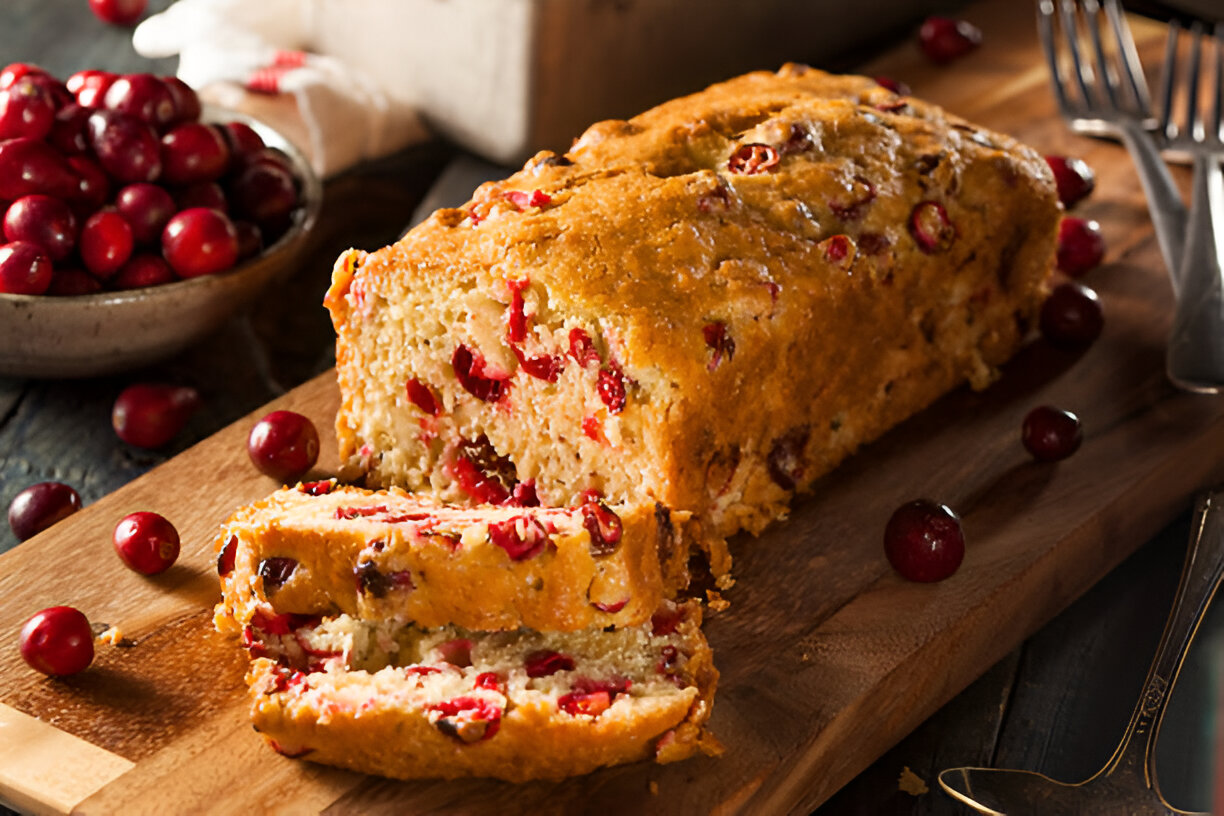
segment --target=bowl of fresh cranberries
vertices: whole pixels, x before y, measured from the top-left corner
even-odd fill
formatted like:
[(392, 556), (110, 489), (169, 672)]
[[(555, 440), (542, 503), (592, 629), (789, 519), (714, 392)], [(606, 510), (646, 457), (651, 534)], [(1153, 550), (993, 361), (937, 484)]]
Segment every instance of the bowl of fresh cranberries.
[(143, 365), (171, 356), (211, 333), (267, 287), (289, 276), (321, 204), (321, 183), (302, 154), (276, 130), (248, 116), (203, 105), (190, 87), (173, 77), (82, 70), (64, 82), (29, 64), (12, 64), (0, 71), (0, 376), (75, 377), (102, 375)]

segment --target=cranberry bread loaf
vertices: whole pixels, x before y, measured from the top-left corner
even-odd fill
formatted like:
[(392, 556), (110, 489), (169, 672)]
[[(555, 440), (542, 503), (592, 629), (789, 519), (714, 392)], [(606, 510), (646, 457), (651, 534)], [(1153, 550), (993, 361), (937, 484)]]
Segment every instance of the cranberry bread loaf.
[(326, 300), (337, 334), (337, 371), (343, 401), (336, 421), (342, 459), (371, 486), (400, 485), (453, 501), (500, 501), (519, 483), (533, 482), (543, 504), (568, 505), (592, 489), (613, 503), (642, 498), (693, 511), (708, 540), (761, 527), (785, 513), (789, 498), (861, 446), (963, 382), (982, 388), (1022, 341), (1046, 291), (1060, 212), (1051, 173), (1038, 153), (915, 99), (897, 95), (869, 80), (789, 65), (775, 73), (751, 73), (653, 109), (631, 120), (596, 123), (563, 155), (542, 152), (507, 180), (482, 185), (465, 207), (439, 210), (394, 245), (369, 254), (352, 250), (338, 260)]
[(688, 513), (670, 512), (661, 505), (640, 503), (612, 508), (593, 498), (577, 507), (555, 508), (511, 506), (452, 507), (396, 489), (377, 492), (338, 485), (332, 480), (289, 487), (236, 512), (222, 528), (216, 544), (223, 599), (217, 608), (216, 627), (236, 635), (256, 616), (346, 614), (362, 620), (419, 624), (428, 627), (450, 624), (487, 631), (525, 627), (554, 632), (645, 623), (662, 602), (686, 586), (688, 552), (682, 541)]
[(248, 643), (255, 658), (248, 674), (254, 725), (275, 749), (287, 755), (397, 778), (488, 776), (517, 782), (585, 773), (600, 767), (651, 758), (664, 762), (686, 758), (696, 752), (718, 753), (718, 744), (704, 729), (718, 676), (700, 628), (700, 609), (694, 602), (682, 606), (666, 603), (649, 622), (635, 627), (550, 634), (525, 630), (479, 634), (449, 626), (431, 629), (359, 621), (346, 615), (322, 620), (287, 615), (263, 622), (265, 629)]

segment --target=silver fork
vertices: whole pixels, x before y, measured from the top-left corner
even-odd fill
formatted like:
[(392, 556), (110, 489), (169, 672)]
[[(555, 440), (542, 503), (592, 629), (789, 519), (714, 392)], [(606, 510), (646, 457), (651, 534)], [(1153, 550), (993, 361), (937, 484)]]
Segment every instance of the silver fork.
[[(1187, 216), (1184, 203), (1149, 129), (1156, 124), (1144, 75), (1130, 30), (1117, 0), (1081, 0), (1038, 0), (1038, 32), (1047, 59), (1053, 89), (1061, 114), (1075, 132), (1088, 135), (1117, 137), (1125, 144), (1136, 166), (1145, 194), (1162, 255), (1176, 293)], [(1084, 57), (1084, 40), (1090, 42), (1091, 58)], [(1102, 36), (1103, 27), (1111, 33), (1108, 39)], [(1105, 46), (1108, 41), (1115, 46), (1112, 52)]]
[[(1221, 253), (1224, 248), (1224, 177), (1220, 165), (1224, 155), (1224, 135), (1220, 129), (1224, 99), (1224, 23), (1214, 26), (1214, 64), (1203, 72), (1204, 24), (1196, 22), (1189, 28), (1190, 52), (1184, 73), (1178, 71), (1178, 43), (1182, 29), (1176, 21), (1171, 23), (1164, 65), (1162, 113), (1159, 125), (1168, 149), (1187, 152), (1194, 157), (1191, 202), (1183, 253), (1176, 275), (1180, 290), (1166, 354), (1167, 375), (1177, 386), (1190, 391), (1212, 393), (1224, 391), (1224, 273), (1221, 268)], [(1210, 110), (1205, 117), (1200, 96), (1200, 74), (1212, 73), (1213, 77)], [(1184, 125), (1179, 129), (1173, 122), (1173, 108), (1179, 85), (1184, 89), (1185, 105)]]

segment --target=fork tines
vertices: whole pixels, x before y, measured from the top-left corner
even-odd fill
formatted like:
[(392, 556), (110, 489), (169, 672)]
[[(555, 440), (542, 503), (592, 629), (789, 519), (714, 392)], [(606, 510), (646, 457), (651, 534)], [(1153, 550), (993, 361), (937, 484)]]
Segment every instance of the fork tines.
[[(1196, 20), (1187, 30), (1176, 19), (1170, 23), (1161, 85), (1162, 99), (1159, 128), (1172, 147), (1176, 147), (1179, 141), (1184, 145), (1190, 142), (1221, 144), (1224, 137), (1221, 129), (1222, 111), (1224, 104), (1224, 24), (1216, 23), (1212, 37), (1204, 47), (1206, 28), (1202, 22)], [(1210, 112), (1209, 117), (1204, 118), (1200, 82), (1204, 51), (1210, 50), (1214, 49), (1213, 79), (1209, 104)], [(1179, 44), (1183, 36), (1190, 41), (1189, 52), (1183, 74), (1179, 69)], [(1182, 126), (1175, 122), (1175, 106), (1179, 105), (1177, 87), (1185, 87), (1184, 96), (1180, 99)], [(1185, 82), (1178, 83), (1179, 76), (1184, 76)]]
[[(1118, 0), (1038, 0), (1038, 31), (1048, 63), (1057, 102), (1064, 116), (1078, 121), (1076, 129), (1084, 132), (1109, 131), (1108, 123), (1118, 116), (1148, 118), (1151, 104), (1146, 81), (1134, 42)], [(1094, 120), (1099, 128), (1091, 127)]]

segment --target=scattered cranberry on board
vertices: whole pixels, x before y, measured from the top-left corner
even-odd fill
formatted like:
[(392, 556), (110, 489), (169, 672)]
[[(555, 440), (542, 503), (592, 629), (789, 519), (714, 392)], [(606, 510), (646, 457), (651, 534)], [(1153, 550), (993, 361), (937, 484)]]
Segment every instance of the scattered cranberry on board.
[(144, 15), (148, 4), (148, 0), (89, 0), (90, 8), (97, 17), (104, 22), (121, 26), (132, 26)]
[(27, 620), (20, 633), (20, 652), (26, 663), (36, 670), (50, 676), (64, 676), (78, 673), (90, 665), (94, 656), (93, 635), (89, 621), (83, 613), (74, 608), (66, 606), (55, 606), (40, 611)]
[(1104, 320), (1103, 311), (1099, 298), (1094, 290), (1076, 281), (1067, 281), (1055, 287), (1042, 305), (1039, 317), (1040, 331), (1045, 340), (1055, 347), (1067, 350), (1081, 350), (1091, 345), (1102, 332)]
[(1075, 414), (1049, 405), (1043, 405), (1032, 409), (1026, 416), (1023, 422), (1021, 438), (1023, 446), (1036, 460), (1046, 462), (1062, 460), (1070, 456), (1078, 450), (1082, 441), (1081, 423)]
[(201, 402), (199, 392), (189, 386), (141, 383), (127, 387), (118, 396), (112, 409), (112, 426), (121, 440), (137, 447), (151, 449), (160, 447), (168, 443), (184, 426)]
[(924, 54), (936, 65), (945, 65), (971, 52), (981, 44), (982, 36), (981, 30), (968, 21), (937, 16), (930, 16), (921, 24), (918, 34), (919, 44)]
[(177, 559), (180, 549), (180, 539), (176, 528), (164, 517), (154, 512), (140, 511), (124, 517), (115, 528), (112, 539), (115, 550), (126, 566), (135, 571), (148, 576), (158, 574), (169, 568)]
[(890, 564), (905, 579), (916, 582), (935, 582), (943, 580), (955, 573), (963, 560), (965, 548), (964, 538), (959, 517), (947, 506), (928, 499), (918, 499), (902, 505), (891, 516), (886, 526), (884, 536), (885, 552)]
[(1082, 159), (1056, 155), (1046, 155), (1045, 159), (1054, 175), (1059, 198), (1065, 209), (1070, 209), (1077, 203), (1089, 195), (1095, 187), (1095, 173)]
[(76, 490), (70, 486), (59, 482), (48, 481), (34, 484), (20, 491), (12, 500), (8, 509), (8, 521), (11, 529), (19, 541), (24, 541), (81, 509), (81, 499)]
[(1105, 244), (1099, 223), (1094, 220), (1071, 217), (1064, 217), (1060, 224), (1057, 249), (1057, 268), (1071, 277), (1079, 277), (1099, 265), (1105, 255)]
[(248, 438), (247, 448), (249, 457), (259, 471), (284, 483), (292, 483), (312, 468), (317, 461), (319, 450), (319, 439), (317, 431), (310, 419), (293, 411), (279, 410), (267, 414), (253, 426)]

